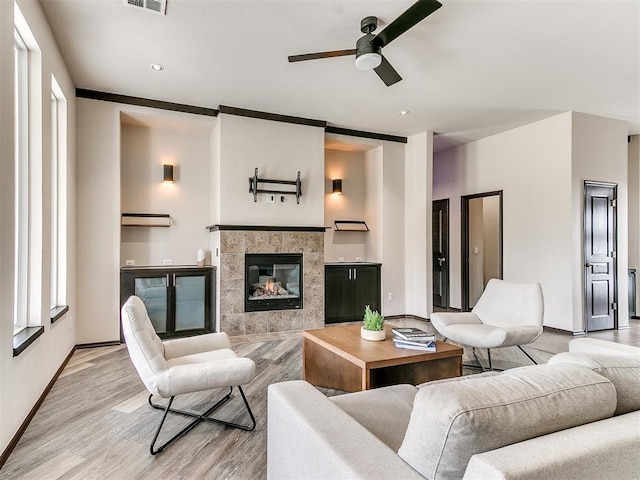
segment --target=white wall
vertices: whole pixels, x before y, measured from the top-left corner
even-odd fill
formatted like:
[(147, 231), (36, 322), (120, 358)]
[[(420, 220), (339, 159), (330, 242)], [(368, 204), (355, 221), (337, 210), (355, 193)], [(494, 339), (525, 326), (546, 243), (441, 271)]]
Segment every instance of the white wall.
[(483, 198), (477, 198), (469, 200), (469, 306), (474, 307), (484, 290), (484, 239), (483, 216), (484, 211), (483, 206)]
[[(341, 258), (347, 262), (353, 262), (359, 258), (363, 261), (369, 260), (365, 255), (365, 245), (368, 232), (335, 232), (334, 220), (364, 220), (364, 201), (365, 193), (364, 170), (364, 151), (347, 151), (326, 149), (325, 154), (325, 198), (324, 225), (331, 228), (325, 233), (325, 262), (336, 262)], [(332, 194), (332, 179), (342, 179), (343, 194)]]
[(584, 180), (617, 183), (617, 239), (618, 243), (617, 256), (618, 326), (624, 327), (629, 325), (628, 312), (628, 194), (627, 184), (628, 162), (627, 126), (626, 122), (577, 113), (572, 113), (572, 181), (571, 186), (573, 247), (571, 258), (572, 262), (573, 308), (573, 331), (584, 330), (584, 255), (583, 251), (584, 211)]
[(433, 150), (433, 132), (425, 132), (408, 138), (408, 142), (406, 150), (404, 192), (405, 199), (404, 218), (405, 224), (404, 235), (405, 261), (405, 313), (419, 316), (423, 318), (428, 318), (433, 308), (432, 241), (432, 230)]
[(636, 269), (636, 316), (640, 307), (638, 303), (638, 298), (640, 298), (640, 135), (635, 135), (630, 137), (631, 141), (628, 145), (628, 187), (629, 195), (628, 213), (629, 225), (628, 229), (629, 235), (628, 243), (629, 247), (629, 256), (628, 260), (629, 268)]
[[(41, 189), (40, 206), (42, 217), (34, 217), (41, 253), (37, 254), (39, 285), (36, 281), (34, 294), (38, 308), (34, 316), (45, 328), (44, 333), (31, 345), (17, 357), (12, 357), (13, 319), (13, 299), (14, 197), (13, 174), (14, 142), (13, 79), (13, 32), (14, 2), (0, 1), (0, 126), (0, 260), (0, 451), (3, 451), (75, 344), (76, 293), (74, 272), (76, 263), (75, 250), (76, 223), (75, 206), (75, 132), (76, 118), (75, 89), (67, 69), (54, 41), (39, 2), (19, 0), (19, 6), (41, 50), (41, 68), (33, 72), (39, 76), (41, 97), (34, 112), (33, 125), (42, 130), (42, 136), (33, 152), (37, 155), (36, 163), (42, 163), (42, 174), (37, 183)], [(55, 76), (67, 100), (68, 127), (67, 132), (68, 252), (67, 302), (70, 312), (51, 326), (49, 318), (50, 277), (50, 219), (51, 99), (51, 74)]]
[[(405, 209), (405, 196), (404, 192), (405, 184), (405, 145), (400, 143), (383, 142), (382, 187), (382, 225), (381, 231), (383, 236), (382, 255), (382, 308), (385, 315), (402, 315), (406, 313), (405, 261), (405, 247), (404, 243), (405, 221), (404, 213)], [(389, 293), (393, 293), (393, 300), (389, 299)], [(419, 205), (419, 199), (414, 203)]]
[[(209, 225), (211, 205), (206, 196), (198, 192), (209, 192), (211, 186), (210, 133), (179, 130), (123, 124), (121, 132), (121, 208), (123, 212), (170, 214), (172, 225), (168, 228), (131, 227), (121, 229), (120, 265), (125, 265), (125, 259), (134, 260), (136, 265), (162, 265), (165, 259), (172, 260), (174, 265), (195, 265), (197, 249), (209, 250), (209, 233), (205, 227)], [(163, 164), (174, 165), (174, 184), (163, 183)]]
[(383, 198), (380, 194), (383, 187), (383, 149), (381, 145), (365, 152), (364, 171), (365, 194), (364, 209), (364, 218), (370, 230), (366, 237), (365, 256), (369, 262), (383, 262), (383, 239), (382, 230), (384, 225), (382, 217), (382, 206)]
[(500, 201), (499, 196), (492, 196), (483, 198), (483, 277), (484, 287), (491, 278), (500, 278), (500, 208)]
[[(220, 178), (214, 179), (215, 187), (220, 189), (220, 224), (255, 225), (324, 226), (324, 132), (322, 128), (221, 114), (218, 119), (220, 127)], [(275, 203), (265, 203), (265, 194), (259, 194), (257, 203), (249, 192), (248, 178), (253, 176), (257, 166), (259, 178), (294, 181), (300, 170), (302, 183), (302, 195), (297, 205), (295, 195), (284, 195), (285, 201), (281, 203), (279, 195)], [(295, 186), (259, 184), (259, 188), (272, 188), (284, 191), (295, 191)]]
[[(220, 160), (220, 122), (217, 122), (213, 128), (210, 136), (211, 162), (211, 176), (210, 180), (212, 184), (217, 181), (215, 180), (220, 178), (221, 161)], [(211, 217), (208, 225), (220, 224), (220, 209), (221, 205), (220, 190), (219, 188), (210, 188), (210, 192), (211, 210), (210, 208)], [(215, 250), (212, 250), (213, 254), (215, 254)]]
[(117, 104), (84, 99), (77, 99), (78, 124), (77, 128), (78, 222), (77, 276), (78, 283), (77, 344), (119, 340), (120, 189), (120, 111)]
[(459, 308), (461, 304), (460, 274), (461, 270), (460, 255), (460, 196), (502, 190), (504, 195), (503, 228), (503, 253), (504, 279), (523, 282), (537, 281), (541, 283), (545, 297), (545, 325), (567, 330), (573, 330), (571, 297), (573, 241), (571, 227), (571, 113), (565, 113), (544, 120), (438, 153), (434, 155), (434, 200), (450, 198), (450, 274), (451, 306)]

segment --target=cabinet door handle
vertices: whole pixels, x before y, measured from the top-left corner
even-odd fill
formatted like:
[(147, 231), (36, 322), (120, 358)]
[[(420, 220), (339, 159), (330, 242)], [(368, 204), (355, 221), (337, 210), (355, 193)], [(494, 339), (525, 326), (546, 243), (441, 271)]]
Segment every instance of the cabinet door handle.
[(167, 272), (166, 277), (166, 287), (169, 288), (170, 284), (169, 274)]
[(348, 273), (349, 271), (348, 275), (348, 279), (351, 280), (352, 277), (351, 268), (349, 268)]
[(355, 267), (353, 270), (354, 274), (353, 275), (353, 279), (356, 280), (357, 278), (357, 270)]
[(176, 275), (174, 272), (173, 277), (173, 286), (176, 286)]

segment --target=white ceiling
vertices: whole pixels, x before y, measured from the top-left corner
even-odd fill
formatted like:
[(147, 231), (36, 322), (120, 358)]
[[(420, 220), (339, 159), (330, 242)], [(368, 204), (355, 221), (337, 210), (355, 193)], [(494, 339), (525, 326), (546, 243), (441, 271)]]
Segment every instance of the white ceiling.
[[(354, 48), (362, 17), (373, 15), (379, 18), (378, 32), (410, 6), (413, 0), (359, 1), (301, 0), (169, 0), (166, 17), (123, 5), (122, 0), (40, 0), (76, 86), (81, 88), (213, 108), (224, 105), (322, 120), (333, 126), (405, 136), (431, 129), (439, 134), (440, 148), (492, 134), (568, 110), (573, 110), (628, 121), (630, 135), (640, 133), (640, 0), (440, 0), (444, 6), (386, 47), (383, 52), (404, 80), (387, 88), (375, 73), (356, 70), (352, 56), (288, 64), (287, 55)], [(153, 62), (166, 67), (161, 73), (150, 70)], [(409, 115), (398, 116), (399, 110), (411, 110)]]

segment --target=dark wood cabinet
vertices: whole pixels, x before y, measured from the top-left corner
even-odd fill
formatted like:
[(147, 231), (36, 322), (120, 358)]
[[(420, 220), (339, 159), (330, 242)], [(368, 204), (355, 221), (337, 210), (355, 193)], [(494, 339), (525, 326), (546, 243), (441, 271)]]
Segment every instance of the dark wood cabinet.
[[(158, 335), (162, 338), (196, 335), (215, 331), (215, 267), (201, 267), (177, 266), (175, 267), (122, 267), (120, 277), (120, 295), (121, 307), (131, 295), (136, 295), (144, 302), (150, 319)], [(121, 341), (123, 336), (121, 330)]]
[(325, 323), (333, 323), (362, 320), (365, 308), (368, 304), (371, 309), (380, 311), (381, 305), (381, 265), (376, 263), (359, 263), (351, 264), (342, 263), (338, 264), (325, 264)]

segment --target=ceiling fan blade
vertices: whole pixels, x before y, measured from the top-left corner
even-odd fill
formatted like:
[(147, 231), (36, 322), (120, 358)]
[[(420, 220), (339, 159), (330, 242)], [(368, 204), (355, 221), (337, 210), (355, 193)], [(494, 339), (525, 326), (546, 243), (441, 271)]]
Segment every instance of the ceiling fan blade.
[(441, 7), (443, 5), (436, 0), (419, 0), (388, 25), (385, 29), (372, 39), (373, 44), (380, 47), (384, 47)]
[(309, 60), (328, 58), (343, 56), (353, 55), (357, 54), (355, 49), (350, 49), (348, 50), (343, 50), (323, 52), (295, 55), (289, 56), (288, 60), (290, 63)]
[(383, 55), (382, 57), (382, 61), (380, 65), (374, 69), (376, 73), (388, 87), (402, 80), (402, 78), (387, 60)]

